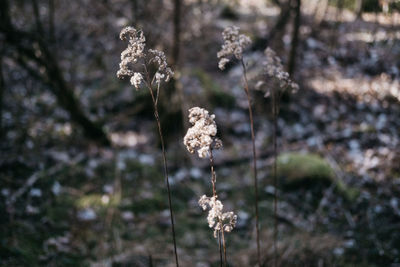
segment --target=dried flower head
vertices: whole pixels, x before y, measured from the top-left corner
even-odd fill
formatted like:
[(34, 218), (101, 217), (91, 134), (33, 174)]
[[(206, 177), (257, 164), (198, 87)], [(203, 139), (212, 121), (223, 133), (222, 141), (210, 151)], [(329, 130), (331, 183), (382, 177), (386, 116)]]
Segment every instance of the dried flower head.
[(159, 84), (164, 77), (166, 82), (168, 82), (173, 75), (174, 74), (170, 67), (168, 67), (167, 61), (164, 52), (157, 50), (149, 49), (149, 53), (151, 56), (149, 63), (155, 63), (159, 66), (155, 75), (156, 79), (156, 82)]
[[(157, 84), (160, 84), (163, 79), (167, 83), (174, 74), (168, 64), (164, 52), (156, 50), (150, 49), (146, 52), (145, 45), (145, 37), (142, 31), (131, 27), (125, 27), (120, 34), (120, 40), (129, 40), (128, 46), (121, 54), (121, 60), (117, 74), (118, 79), (126, 76), (131, 77), (130, 81), (132, 85), (134, 85), (136, 89), (139, 89), (141, 82), (142, 84), (143, 78), (141, 72), (136, 72), (131, 69), (134, 67), (143, 68), (143, 65), (151, 64), (155, 64), (157, 68), (154, 74), (154, 79)], [(143, 60), (142, 64), (138, 64), (139, 60)], [(147, 72), (147, 69), (143, 70)]]
[(243, 34), (239, 34), (239, 27), (234, 26), (230, 26), (225, 28), (222, 34), (223, 35), (224, 43), (221, 49), (217, 54), (217, 56), (220, 60), (218, 65), (221, 70), (224, 70), (226, 65), (229, 61), (228, 57), (233, 56), (237, 57), (235, 59), (242, 60), (243, 52), (246, 47), (252, 43), (249, 37)]
[(291, 88), (292, 90), (297, 91), (298, 89), (298, 85), (290, 79), (290, 78), (289, 74), (285, 71), (281, 62), (281, 60), (272, 49), (268, 47), (265, 51), (266, 61), (262, 64), (264, 65), (264, 69), (266, 73), (269, 77), (274, 79), (278, 82), (280, 87), (283, 88)]
[(221, 201), (217, 200), (217, 196), (209, 197), (203, 195), (198, 202), (202, 209), (205, 210), (209, 209), (207, 220), (210, 228), (214, 228), (214, 236), (216, 239), (218, 231), (231, 232), (235, 226), (237, 221), (237, 216), (232, 211), (223, 213), (223, 205)]
[(137, 89), (139, 89), (141, 83), (143, 79), (142, 75), (139, 73), (134, 73), (130, 80), (131, 84)]
[(139, 31), (132, 27), (126, 27), (121, 31), (120, 36), (120, 40), (124, 40), (128, 39), (129, 43), (127, 48), (121, 53), (121, 61), (119, 66), (120, 68), (117, 73), (117, 78), (121, 78), (124, 76), (131, 76), (135, 73), (129, 68), (131, 64), (135, 64), (139, 59), (145, 57), (145, 38), (142, 31)]
[(187, 133), (184, 138), (184, 143), (189, 152), (193, 154), (196, 149), (200, 158), (204, 158), (208, 156), (210, 149), (217, 149), (222, 146), (222, 142), (215, 137), (217, 133), (217, 127), (215, 121), (215, 115), (210, 115), (208, 111), (202, 108), (194, 107), (189, 110), (189, 121), (193, 126), (188, 129)]

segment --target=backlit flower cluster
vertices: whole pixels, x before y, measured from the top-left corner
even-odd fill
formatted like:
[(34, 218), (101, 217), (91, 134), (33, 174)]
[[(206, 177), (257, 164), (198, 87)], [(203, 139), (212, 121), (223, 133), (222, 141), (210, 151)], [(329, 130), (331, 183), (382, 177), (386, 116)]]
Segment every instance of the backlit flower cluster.
[(160, 83), (162, 79), (166, 79), (165, 80), (167, 83), (173, 75), (174, 74), (170, 67), (168, 67), (167, 61), (164, 52), (157, 50), (149, 49), (149, 54), (151, 55), (150, 62), (150, 63), (154, 62), (158, 65), (158, 69), (155, 75), (156, 79), (156, 83)]
[(207, 220), (210, 228), (214, 229), (214, 236), (216, 239), (218, 231), (231, 232), (236, 225), (237, 220), (237, 216), (232, 211), (223, 213), (223, 205), (221, 201), (217, 200), (217, 196), (209, 197), (203, 195), (198, 202), (202, 209), (205, 210), (209, 209)]
[(196, 149), (200, 158), (204, 158), (208, 156), (210, 149), (217, 148), (217, 149), (221, 147), (222, 143), (219, 139), (215, 137), (217, 133), (217, 127), (215, 121), (215, 115), (210, 115), (208, 111), (202, 108), (194, 107), (189, 110), (189, 121), (193, 126), (188, 129), (187, 133), (184, 138), (184, 144), (189, 152), (193, 154)]
[[(136, 66), (139, 68), (143, 67), (144, 63), (146, 66), (146, 57), (148, 57), (148, 64), (154, 63), (157, 67), (156, 72), (154, 76), (156, 83), (160, 84), (163, 79), (168, 82), (173, 74), (172, 70), (168, 67), (165, 54), (161, 51), (149, 49), (147, 54), (145, 48), (145, 36), (141, 30), (137, 30), (132, 27), (125, 27), (120, 34), (120, 40), (128, 40), (128, 46), (121, 54), (121, 61), (119, 65), (119, 69), (117, 73), (117, 78), (122, 78), (126, 76), (130, 77), (130, 81), (133, 86), (138, 90), (143, 80), (143, 76), (141, 72), (136, 72), (132, 70), (132, 67)], [(142, 65), (138, 64), (141, 59), (145, 60)]]
[(239, 34), (239, 27), (234, 26), (230, 26), (225, 28), (222, 34), (223, 35), (224, 43), (221, 49), (217, 54), (217, 56), (220, 60), (218, 66), (221, 70), (225, 70), (225, 66), (229, 61), (229, 56), (235, 56), (238, 61), (242, 59), (244, 49), (252, 43), (249, 37), (243, 34)]
[(284, 69), (280, 59), (273, 50), (268, 47), (265, 51), (266, 61), (263, 63), (265, 71), (268, 76), (277, 80), (281, 88), (290, 88), (295, 91), (299, 90), (298, 89), (298, 85), (290, 79), (289, 73), (287, 73)]

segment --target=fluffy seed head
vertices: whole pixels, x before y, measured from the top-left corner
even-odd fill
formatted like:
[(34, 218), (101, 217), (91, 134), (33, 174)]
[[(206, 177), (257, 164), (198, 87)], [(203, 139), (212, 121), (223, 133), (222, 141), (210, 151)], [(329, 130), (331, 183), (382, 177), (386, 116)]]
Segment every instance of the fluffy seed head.
[(216, 239), (218, 231), (231, 232), (236, 225), (237, 220), (237, 216), (232, 211), (223, 213), (223, 205), (221, 201), (217, 200), (217, 196), (209, 197), (203, 195), (198, 202), (200, 206), (203, 210), (207, 210), (208, 207), (209, 209), (207, 220), (210, 228), (214, 229), (214, 236)]
[(222, 46), (221, 50), (217, 53), (217, 57), (220, 58), (219, 65), (218, 63), (220, 69), (223, 70), (225, 69), (225, 66), (229, 61), (228, 57), (234, 56), (236, 59), (241, 60), (243, 55), (243, 52), (246, 47), (252, 43), (249, 37), (243, 34), (239, 34), (239, 27), (234, 26), (230, 26), (225, 28), (222, 34), (223, 35), (224, 43)]
[(281, 88), (290, 88), (295, 91), (297, 91), (299, 87), (296, 83), (291, 80), (289, 75), (284, 69), (280, 59), (272, 49), (268, 47), (265, 51), (265, 56), (266, 58), (264, 63), (263, 63), (266, 74), (271, 78), (276, 79), (276, 80)]
[(121, 30), (120, 36), (120, 40), (129, 40), (128, 46), (121, 54), (121, 60), (117, 74), (117, 78), (121, 78), (125, 76), (131, 76), (135, 73), (130, 69), (130, 64), (135, 64), (139, 59), (145, 57), (145, 38), (142, 31), (139, 31), (132, 27), (127, 27)]
[(155, 75), (156, 75), (156, 83), (160, 83), (162, 79), (165, 79), (165, 82), (168, 82), (173, 75), (174, 74), (170, 67), (168, 67), (167, 61), (164, 52), (157, 50), (149, 49), (150, 59), (149, 63), (154, 63), (157, 65), (158, 69)]
[(143, 79), (142, 75), (139, 73), (134, 73), (130, 80), (131, 84), (138, 90)]
[[(153, 81), (159, 84), (163, 81), (168, 82), (174, 73), (168, 65), (164, 52), (158, 50), (150, 49), (146, 50), (145, 39), (143, 32), (132, 27), (125, 27), (120, 34), (120, 40), (128, 40), (128, 46), (121, 54), (121, 60), (117, 74), (118, 79), (126, 76), (131, 77), (131, 83), (137, 90), (143, 80), (142, 73), (146, 73), (148, 68), (143, 68), (143, 64), (147, 65), (152, 64), (156, 66), (156, 70)], [(141, 72), (136, 72), (132, 70), (132, 68), (141, 69)]]
[(188, 129), (187, 133), (184, 138), (184, 144), (189, 152), (192, 153), (197, 150), (199, 158), (204, 158), (208, 156), (210, 149), (217, 149), (222, 146), (222, 142), (215, 137), (217, 133), (217, 127), (215, 121), (215, 115), (210, 115), (208, 111), (202, 108), (196, 107), (189, 109), (189, 121), (193, 126)]

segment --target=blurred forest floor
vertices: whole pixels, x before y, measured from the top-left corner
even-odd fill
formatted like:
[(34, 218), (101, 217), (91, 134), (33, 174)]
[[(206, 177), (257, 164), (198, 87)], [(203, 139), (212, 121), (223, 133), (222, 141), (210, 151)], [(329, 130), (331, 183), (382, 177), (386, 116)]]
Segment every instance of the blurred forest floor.
[[(132, 13), (124, 1), (59, 2), (55, 26), (57, 54), (67, 80), (75, 85), (76, 93), (90, 118), (103, 122), (113, 147), (101, 147), (84, 138), (80, 129), (71, 123), (66, 112), (60, 108), (47, 88), (6, 57), (3, 61), (6, 84), (3, 101), (0, 165), (0, 225), (0, 266), (151, 266), (174, 266), (167, 199), (162, 172), (161, 155), (152, 112), (146, 91), (135, 91), (127, 81), (119, 81), (115, 76), (123, 45), (118, 39), (120, 29), (131, 22)], [(281, 266), (400, 266), (400, 29), (400, 14), (364, 13), (362, 21), (349, 11), (329, 7), (326, 15), (318, 20), (305, 3), (302, 10), (302, 21), (294, 80), (301, 86), (298, 92), (283, 99), (279, 121), (279, 156), (278, 167), (281, 180), (279, 188), (279, 253)], [(218, 189), (227, 209), (238, 213), (238, 227), (227, 236), (229, 266), (255, 266), (256, 256), (253, 210), (253, 189), (251, 169), (251, 143), (245, 95), (242, 88), (240, 65), (231, 65), (224, 73), (218, 70), (216, 54), (222, 41), (221, 32), (227, 25), (237, 25), (257, 43), (272, 28), (280, 9), (257, 1), (242, 1), (236, 9), (222, 3), (204, 4), (192, 2), (184, 7), (181, 54), (176, 84), (181, 93), (184, 111), (193, 106), (204, 107), (214, 113), (224, 148), (215, 154)], [(166, 130), (179, 255), (182, 266), (219, 266), (218, 244), (206, 222), (206, 215), (197, 204), (198, 197), (210, 191), (210, 174), (208, 163), (188, 154), (182, 143), (184, 132), (177, 125), (182, 123), (181, 115), (163, 113), (163, 126)], [(267, 267), (273, 263), (273, 188), (271, 179), (272, 153), (272, 125), (271, 102), (255, 89), (253, 93), (257, 148), (259, 156), (261, 231), (262, 254)], [(166, 4), (157, 17), (143, 15), (135, 18), (137, 26), (143, 28), (149, 45), (168, 50), (171, 41), (170, 26), (166, 25), (172, 6)], [(290, 21), (288, 27), (269, 43), (284, 61), (288, 61), (292, 29)], [(263, 50), (255, 47), (246, 53), (250, 79), (259, 71), (263, 57)], [(166, 106), (175, 107), (179, 100), (162, 92)], [(17, 25), (29, 25), (32, 17), (16, 18)], [(29, 5), (23, 5), (20, 10), (29, 9)]]

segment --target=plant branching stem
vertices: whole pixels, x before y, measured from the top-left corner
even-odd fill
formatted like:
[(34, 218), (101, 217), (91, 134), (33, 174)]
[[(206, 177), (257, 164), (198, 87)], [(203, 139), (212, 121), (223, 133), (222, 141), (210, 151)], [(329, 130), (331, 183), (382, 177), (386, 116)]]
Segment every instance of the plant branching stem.
[(146, 68), (147, 83), (146, 84), (150, 92), (152, 98), (154, 110), (154, 116), (156, 120), (158, 129), (159, 136), (161, 144), (163, 161), (164, 167), (164, 172), (166, 184), (168, 195), (168, 201), (170, 214), (171, 226), (173, 241), (174, 247), (174, 251), (176, 266), (179, 267), (179, 264), (177, 251), (176, 240), (175, 227), (173, 213), (171, 197), (171, 193), (169, 181), (168, 168), (166, 157), (166, 153), (164, 141), (158, 110), (157, 104), (158, 102), (158, 96), (159, 90), (157, 90), (157, 94), (155, 97), (151, 86), (151, 80), (149, 79), (149, 75)]
[(253, 157), (253, 168), (254, 182), (255, 204), (256, 226), (257, 253), (257, 256), (258, 266), (261, 266), (260, 242), (259, 231), (259, 221), (258, 198), (258, 190), (257, 167), (257, 160), (255, 142), (255, 137), (254, 126), (253, 115), (249, 90), (247, 75), (246, 67), (244, 62), (242, 58), (241, 60), (242, 68), (243, 68), (244, 86), (244, 91), (245, 91), (248, 103), (248, 109), (250, 122), (251, 132), (252, 143)]
[[(219, 231), (218, 235), (220, 258), (220, 266), (222, 266), (222, 257), (221, 242), (221, 238), (222, 240), (222, 244), (224, 255), (223, 267), (224, 266), (226, 266), (227, 260), (226, 252), (225, 237), (224, 239), (223, 223), (221, 219), (219, 221), (221, 228)], [(212, 183), (213, 197), (217, 197), (216, 186), (216, 176), (214, 168), (213, 151), (212, 147), (210, 145), (210, 158), (209, 156), (210, 161), (210, 165), (212, 177), (211, 181)]]

